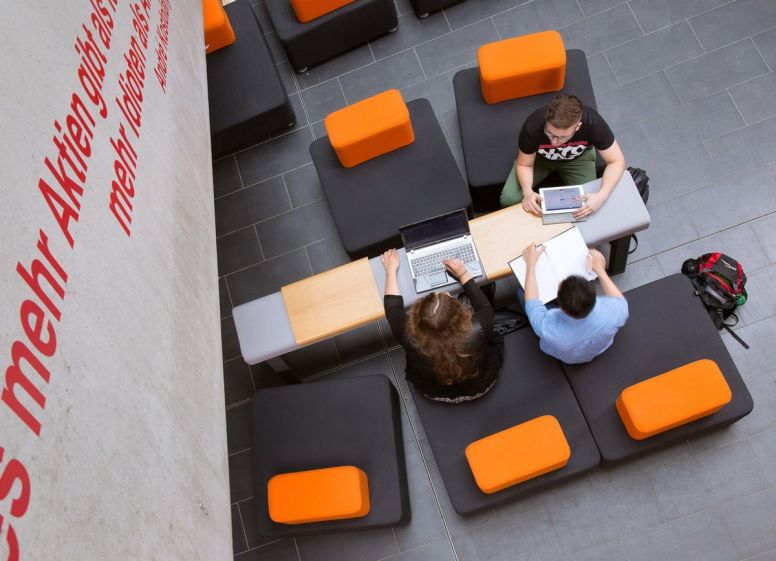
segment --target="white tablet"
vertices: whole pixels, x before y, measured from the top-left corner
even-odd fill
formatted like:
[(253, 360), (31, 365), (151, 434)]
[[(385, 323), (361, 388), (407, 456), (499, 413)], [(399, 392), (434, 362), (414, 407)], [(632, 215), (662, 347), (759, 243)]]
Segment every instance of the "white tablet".
[(539, 193), (542, 198), (541, 209), (543, 214), (549, 214), (568, 213), (573, 211), (582, 207), (584, 203), (583, 199), (584, 193), (582, 184), (571, 186), (540, 188)]

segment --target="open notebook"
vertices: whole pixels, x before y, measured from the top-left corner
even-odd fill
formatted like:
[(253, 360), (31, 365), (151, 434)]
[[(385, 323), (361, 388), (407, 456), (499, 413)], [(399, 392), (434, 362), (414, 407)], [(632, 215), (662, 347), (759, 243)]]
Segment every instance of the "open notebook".
[[(588, 249), (578, 229), (574, 226), (543, 243), (544, 251), (539, 257), (536, 267), (536, 273), (539, 290), (539, 297), (543, 304), (556, 298), (558, 286), (562, 280), (571, 275), (578, 275), (589, 280), (597, 278), (596, 274), (588, 269)], [(509, 262), (514, 274), (525, 289), (526, 267), (524, 259), (521, 256)]]

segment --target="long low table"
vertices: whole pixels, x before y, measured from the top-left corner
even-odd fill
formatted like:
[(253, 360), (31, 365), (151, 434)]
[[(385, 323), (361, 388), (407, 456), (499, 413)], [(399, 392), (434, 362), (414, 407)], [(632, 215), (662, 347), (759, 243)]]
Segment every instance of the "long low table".
[[(384, 317), (381, 301), (385, 282), (385, 273), (378, 257), (353, 262), (283, 287), (281, 291), (235, 307), (233, 313), (242, 356), (249, 365), (265, 361), (278, 371), (286, 369), (285, 364), (275, 357), (376, 321)], [(541, 219), (525, 212), (519, 204), (486, 215), (470, 221), (471, 232), (485, 272), (478, 282), (488, 282), (508, 276), (511, 272), (508, 262), (518, 256), (529, 243), (545, 241), (569, 228), (569, 224), (543, 225)], [(627, 171), (602, 208), (587, 220), (576, 224), (588, 246), (611, 243), (609, 274), (624, 272), (631, 235), (648, 227), (651, 219), (630, 175)], [(415, 291), (404, 251), (400, 249), (399, 285), (406, 306), (412, 305), (419, 296)], [(601, 187), (599, 179), (584, 185), (585, 192), (595, 192)], [(456, 283), (441, 290), (453, 291), (460, 289)]]

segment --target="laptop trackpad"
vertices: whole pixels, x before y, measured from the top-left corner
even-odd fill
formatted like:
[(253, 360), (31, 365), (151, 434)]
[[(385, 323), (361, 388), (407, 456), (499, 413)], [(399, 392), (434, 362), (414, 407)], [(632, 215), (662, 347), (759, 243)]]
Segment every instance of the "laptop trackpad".
[(427, 277), (432, 287), (438, 286), (442, 285), (447, 284), (448, 280), (447, 275), (445, 271), (441, 271), (441, 272), (430, 274)]

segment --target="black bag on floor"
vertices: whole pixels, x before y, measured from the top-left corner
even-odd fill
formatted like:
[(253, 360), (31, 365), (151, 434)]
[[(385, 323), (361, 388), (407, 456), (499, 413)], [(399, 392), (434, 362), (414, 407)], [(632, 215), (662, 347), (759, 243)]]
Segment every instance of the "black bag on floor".
[[(649, 198), (649, 178), (645, 170), (638, 168), (630, 167), (626, 169), (631, 175), (639, 193), (644, 203), (646, 204)], [(638, 239), (635, 233), (631, 236), (635, 244), (633, 248), (629, 250), (629, 254), (635, 252), (638, 246)]]
[[(743, 346), (748, 349), (749, 347), (731, 328), (739, 322), (735, 310), (747, 301), (747, 293), (745, 286), (747, 279), (742, 266), (737, 260), (719, 252), (713, 252), (702, 255), (696, 259), (688, 259), (682, 265), (681, 272), (689, 277), (695, 287), (695, 294), (700, 297), (718, 330), (725, 329)], [(731, 317), (733, 321), (726, 321)]]

